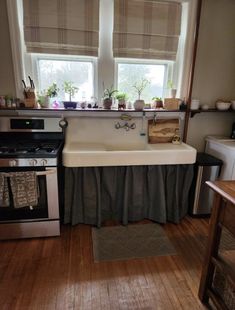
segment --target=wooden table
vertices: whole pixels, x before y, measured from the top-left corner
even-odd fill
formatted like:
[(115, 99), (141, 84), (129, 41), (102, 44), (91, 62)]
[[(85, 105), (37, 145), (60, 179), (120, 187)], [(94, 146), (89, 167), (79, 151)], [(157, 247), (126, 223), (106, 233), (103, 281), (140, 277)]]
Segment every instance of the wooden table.
[(218, 309), (230, 309), (221, 295), (220, 297), (218, 291), (214, 289), (213, 285), (215, 269), (221, 272), (233, 289), (235, 291), (235, 251), (227, 251), (229, 255), (224, 255), (219, 251), (219, 247), (222, 229), (225, 228), (235, 237), (235, 181), (218, 181), (212, 182), (208, 181), (207, 184), (215, 193), (214, 202), (210, 222), (208, 241), (205, 258), (202, 271), (199, 292), (199, 298), (204, 303), (208, 303), (209, 299), (210, 298)]

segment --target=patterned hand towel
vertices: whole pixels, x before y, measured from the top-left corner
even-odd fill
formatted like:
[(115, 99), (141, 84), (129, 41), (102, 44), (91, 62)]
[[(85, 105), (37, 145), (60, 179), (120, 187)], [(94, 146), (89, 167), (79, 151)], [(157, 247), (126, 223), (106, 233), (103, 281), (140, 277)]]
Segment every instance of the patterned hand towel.
[(13, 196), (14, 207), (19, 208), (29, 206), (36, 206), (38, 203), (38, 190), (37, 177), (36, 172), (32, 171), (28, 171), (26, 172), (14, 172), (9, 174), (10, 176), (10, 183)]
[(5, 175), (5, 173), (0, 173), (0, 207), (8, 207), (9, 205), (9, 191), (8, 186), (7, 179)]

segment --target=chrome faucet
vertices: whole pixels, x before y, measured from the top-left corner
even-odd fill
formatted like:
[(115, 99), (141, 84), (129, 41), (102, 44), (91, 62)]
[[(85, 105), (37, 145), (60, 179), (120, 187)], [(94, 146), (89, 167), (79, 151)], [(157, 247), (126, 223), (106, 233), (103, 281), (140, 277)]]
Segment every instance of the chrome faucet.
[(157, 121), (157, 113), (155, 111), (153, 119), (153, 125), (156, 125)]
[(115, 128), (118, 129), (123, 128), (127, 131), (131, 130), (129, 129), (134, 129), (136, 128), (136, 124), (134, 123), (129, 124), (128, 122), (127, 122), (122, 125), (118, 122), (118, 123), (115, 124)]

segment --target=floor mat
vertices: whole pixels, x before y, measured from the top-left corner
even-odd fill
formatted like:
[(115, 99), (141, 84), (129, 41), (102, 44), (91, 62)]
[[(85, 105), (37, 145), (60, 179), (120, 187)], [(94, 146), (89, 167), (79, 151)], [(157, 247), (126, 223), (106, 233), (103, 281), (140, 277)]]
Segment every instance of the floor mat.
[(93, 247), (94, 261), (123, 260), (133, 258), (140, 258), (154, 256), (177, 255), (176, 251), (160, 224), (140, 224), (136, 225), (123, 226), (116, 226), (97, 228), (92, 228), (92, 235)]

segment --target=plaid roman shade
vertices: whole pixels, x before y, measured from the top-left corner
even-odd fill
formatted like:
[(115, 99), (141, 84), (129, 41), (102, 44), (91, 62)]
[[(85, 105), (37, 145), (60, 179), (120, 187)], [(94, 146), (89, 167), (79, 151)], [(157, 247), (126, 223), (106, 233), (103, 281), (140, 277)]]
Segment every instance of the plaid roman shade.
[(64, 54), (98, 56), (99, 28), (99, 0), (23, 0), (24, 20), (24, 36), (26, 47), (28, 52), (37, 53)]
[(156, 59), (175, 60), (178, 47), (178, 42), (181, 26), (181, 3), (171, 1), (143, 0), (114, 0), (114, 19), (113, 42), (113, 53), (114, 57), (136, 58)]

